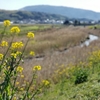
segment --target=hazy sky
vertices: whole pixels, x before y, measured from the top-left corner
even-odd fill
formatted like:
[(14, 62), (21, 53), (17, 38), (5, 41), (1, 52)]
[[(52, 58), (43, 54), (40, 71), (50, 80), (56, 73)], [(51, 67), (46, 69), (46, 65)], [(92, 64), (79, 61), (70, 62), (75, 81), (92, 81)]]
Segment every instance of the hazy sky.
[(38, 5), (43, 4), (43, 5), (47, 4), (50, 5), (65, 6), (78, 8), (87, 9), (95, 11), (100, 12), (100, 0), (0, 0), (0, 9), (12, 10), (16, 10), (26, 6), (34, 5)]

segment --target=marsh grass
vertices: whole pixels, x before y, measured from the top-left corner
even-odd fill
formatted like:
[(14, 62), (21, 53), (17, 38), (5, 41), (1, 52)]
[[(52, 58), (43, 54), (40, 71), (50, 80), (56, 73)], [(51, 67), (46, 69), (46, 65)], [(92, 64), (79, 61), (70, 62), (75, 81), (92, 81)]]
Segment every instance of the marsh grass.
[[(32, 26), (26, 27), (28, 26), (25, 25), (21, 26), (22, 30), (22, 35), (18, 35), (14, 38), (13, 42), (21, 41), (25, 44), (27, 40), (26, 36), (25, 36), (28, 30), (33, 31), (37, 31), (35, 35), (35, 38), (30, 40), (26, 48), (25, 53), (25, 58), (21, 64), (24, 68), (23, 74), (25, 77), (21, 79), (18, 80), (20, 80), (20, 84), (23, 84), (23, 80), (30, 82), (32, 77), (32, 70), (31, 70), (33, 66), (39, 65), (43, 66), (41, 72), (38, 72), (37, 75), (36, 84), (37, 82), (36, 89), (40, 83), (43, 79), (48, 79), (53, 83), (49, 89), (44, 90), (39, 94), (41, 95), (36, 96), (36, 100), (66, 100), (66, 98), (69, 100), (79, 100), (85, 98), (84, 100), (87, 99), (98, 99), (100, 91), (99, 90), (99, 85), (100, 77), (99, 79), (100, 74), (99, 69), (99, 63), (97, 63), (97, 67), (96, 68), (94, 63), (91, 68), (91, 63), (88, 62), (88, 58), (90, 55), (92, 51), (100, 49), (100, 40), (97, 40), (93, 42), (88, 46), (80, 47), (80, 44), (84, 41), (85, 41), (89, 34), (99, 35), (99, 30), (90, 29), (82, 27), (75, 27), (71, 26), (67, 27), (63, 26), (56, 26), (51, 28), (51, 25), (49, 28), (49, 26), (42, 30), (40, 29), (39, 31), (40, 25), (37, 29), (37, 26)], [(90, 73), (88, 77), (87, 82), (80, 84), (76, 86), (75, 83), (75, 75), (74, 73), (75, 69), (80, 62), (85, 62), (85, 66), (89, 72)], [(36, 55), (36, 56), (33, 57), (28, 55), (30, 51), (30, 50), (35, 51)], [(11, 39), (10, 35), (4, 37), (5, 40), (9, 43)], [(0, 52), (5, 52), (6, 50), (7, 49), (0, 48)], [(82, 69), (84, 66), (82, 65), (81, 65)], [(0, 31), (3, 28), (1, 27)], [(89, 89), (86, 88), (90, 87)], [(97, 86), (94, 85), (96, 84)], [(88, 92), (91, 91), (90, 93)]]
[(30, 78), (30, 73), (28, 73), (27, 70), (30, 72), (30, 68), (32, 68), (28, 66), (31, 65), (35, 65), (39, 63), (40, 64), (43, 66), (41, 73), (39, 73), (40, 79), (41, 81), (43, 77), (44, 78), (47, 79), (52, 76), (53, 72), (54, 74), (55, 70), (57, 70), (60, 65), (64, 64), (65, 65), (69, 65), (67, 64), (72, 63), (76, 64), (81, 61), (87, 61), (87, 58), (89, 54), (89, 52), (91, 52), (95, 50), (99, 49), (99, 42), (96, 41), (90, 44), (91, 45), (87, 47), (85, 46), (81, 48), (81, 47), (77, 45), (80, 45), (81, 41), (86, 41), (84, 40), (88, 37), (88, 33), (91, 32), (93, 32), (93, 34), (98, 34), (98, 30), (92, 30), (85, 28), (86, 29), (79, 27), (62, 27), (61, 29), (53, 30), (54, 29), (50, 30), (53, 32), (48, 31), (40, 32), (37, 35), (36, 33), (35, 41), (31, 40), (27, 47), (26, 54), (28, 54), (29, 50), (34, 50), (37, 56), (32, 58), (33, 57), (26, 57), (26, 59), (24, 59), (24, 63), (23, 64), (25, 67), (25, 74), (26, 72), (28, 77), (29, 76)]
[[(86, 47), (79, 48), (81, 47), (78, 45), (82, 44), (80, 43), (86, 40), (85, 39), (88, 37), (88, 33), (99, 35), (99, 30), (95, 30), (82, 27), (76, 27), (70, 26), (72, 27), (58, 26), (54, 26), (52, 29), (44, 31), (38, 31), (35, 35), (35, 36), (34, 40), (30, 40), (30, 41), (27, 46), (25, 51), (25, 55), (26, 59), (24, 59), (24, 63), (23, 64), (25, 67), (25, 73), (27, 73), (27, 80), (30, 76), (31, 68), (30, 66), (37, 65), (38, 63), (42, 65), (43, 67), (43, 68), (40, 74), (39, 72), (39, 76), (43, 75), (42, 76), (42, 78), (46, 78), (45, 79), (50, 77), (58, 67), (58, 66), (63, 65), (61, 64), (68, 65), (69, 63), (73, 63), (76, 64), (81, 61), (86, 61), (89, 54), (89, 52), (90, 52), (99, 48), (99, 43), (98, 41), (92, 42), (90, 46)], [(27, 40), (26, 36), (24, 35), (19, 35), (14, 38), (14, 41), (23, 41), (24, 44)], [(30, 50), (35, 51), (36, 55), (36, 57), (37, 58), (28, 56)], [(22, 31), (26, 28), (27, 27), (26, 25), (22, 25)], [(9, 43), (10, 39), (10, 35), (8, 39), (8, 37), (4, 37)], [(24, 32), (25, 34), (28, 32)], [(33, 27), (31, 26), (27, 26), (30, 27)], [(23, 32), (21, 33), (23, 34)], [(1, 48), (0, 50), (2, 50)], [(47, 70), (48, 68), (48, 72)], [(27, 71), (28, 69), (28, 73)], [(49, 25), (48, 26), (49, 28)]]

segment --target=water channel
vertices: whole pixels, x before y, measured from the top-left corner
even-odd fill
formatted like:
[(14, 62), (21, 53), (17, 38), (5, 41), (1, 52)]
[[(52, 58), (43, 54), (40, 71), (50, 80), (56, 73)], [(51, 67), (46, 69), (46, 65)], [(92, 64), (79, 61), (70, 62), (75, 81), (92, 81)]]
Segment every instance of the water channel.
[(89, 37), (89, 39), (88, 39), (80, 45), (82, 46), (80, 47), (87, 46), (93, 41), (98, 39), (100, 37), (90, 34)]

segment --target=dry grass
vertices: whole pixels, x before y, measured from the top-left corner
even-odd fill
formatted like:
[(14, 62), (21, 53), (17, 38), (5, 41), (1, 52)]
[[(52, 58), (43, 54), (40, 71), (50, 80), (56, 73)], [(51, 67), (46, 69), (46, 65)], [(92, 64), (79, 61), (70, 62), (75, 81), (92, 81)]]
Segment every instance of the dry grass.
[[(83, 46), (85, 47), (80, 47), (81, 42), (85, 41), (88, 36), (89, 33), (94, 34), (99, 36), (100, 30), (95, 30), (82, 27), (75, 27), (72, 26), (68, 27), (64, 27), (56, 29), (55, 28), (48, 30), (39, 32), (36, 34), (35, 35), (35, 39), (30, 41), (27, 46), (26, 53), (26, 54), (29, 53), (30, 50), (34, 50), (36, 52), (36, 56), (32, 58), (33, 57), (28, 57), (24, 59), (24, 63), (22, 64), (24, 67), (24, 73), (27, 78), (27, 80), (30, 80), (32, 68), (35, 65), (40, 65), (42, 66), (42, 70), (39, 74), (38, 72), (39, 77), (40, 75), (39, 80), (46, 79), (51, 77), (55, 71), (56, 70), (62, 65), (68, 66), (67, 65), (71, 63), (72, 63), (76, 64), (81, 61), (86, 61), (89, 54), (89, 52), (90, 52), (99, 48), (100, 48), (100, 40), (92, 42), (89, 47)], [(27, 40), (26, 36), (22, 35), (24, 36), (19, 36), (15, 37), (14, 41), (23, 41), (25, 43)], [(6, 40), (9, 41), (10, 41), (10, 36), (8, 39), (6, 36)]]
[[(87, 61), (88, 55), (89, 57), (89, 52), (96, 50), (100, 48), (100, 44), (99, 40), (92, 42), (88, 47), (84, 46), (85, 47), (80, 47), (80, 43), (86, 39), (87, 36), (88, 38), (88, 33), (89, 33), (93, 34), (98, 35), (98, 30), (90, 30), (86, 28), (74, 27), (70, 27), (66, 28), (60, 29), (56, 31), (51, 32), (53, 33), (48, 32), (38, 33), (35, 38), (36, 43), (32, 45), (35, 49), (36, 51), (37, 52), (41, 54), (33, 58), (29, 59), (30, 58), (25, 59), (25, 63), (22, 65), (25, 66), (25, 74), (30, 77), (31, 77), (31, 74), (29, 73), (34, 65), (38, 65), (38, 64), (42, 66), (42, 70), (39, 74), (39, 80), (46, 79), (50, 78), (59, 67), (63, 65), (67, 66), (68, 64), (72, 63), (76, 64), (81, 61)], [(55, 44), (59, 47), (53, 47), (54, 45)], [(30, 48), (32, 48), (32, 46), (31, 47), (27, 46)], [(39, 50), (41, 51), (38, 51)]]
[[(36, 34), (35, 39), (35, 44), (31, 43), (29, 43), (31, 44), (27, 46), (28, 49), (32, 49), (33, 48), (34, 50), (37, 54), (40, 53), (44, 53), (45, 51), (52, 50), (56, 50), (61, 49), (66, 47), (67, 48), (74, 46), (79, 44), (83, 41), (88, 37), (88, 32), (84, 32), (83, 30), (85, 29), (81, 28), (78, 29), (74, 27), (69, 28), (71, 27), (64, 27), (64, 28), (56, 30), (52, 30), (48, 32), (49, 31), (43, 32), (39, 32), (41, 33)], [(31, 45), (33, 44), (34, 45), (33, 47)]]

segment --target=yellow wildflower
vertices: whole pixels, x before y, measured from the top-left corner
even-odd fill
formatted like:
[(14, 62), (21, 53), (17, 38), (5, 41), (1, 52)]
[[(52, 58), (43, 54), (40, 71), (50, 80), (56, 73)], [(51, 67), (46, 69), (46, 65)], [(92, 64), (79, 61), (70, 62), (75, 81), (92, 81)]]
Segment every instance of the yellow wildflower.
[(10, 26), (10, 21), (9, 20), (5, 20), (4, 22), (4, 26)]
[(10, 66), (8, 66), (8, 69), (10, 69)]
[(23, 71), (23, 67), (19, 66), (17, 68), (17, 72), (21, 72), (20, 73)]
[(24, 78), (24, 75), (21, 75), (21, 78)]
[(17, 54), (15, 53), (11, 53), (11, 57), (12, 56), (15, 58), (17, 58)]
[(14, 42), (16, 43), (12, 43), (11, 48), (13, 49), (17, 49), (23, 47), (24, 44), (21, 42)]
[[(6, 63), (3, 63), (3, 66), (6, 66)], [(7, 62), (7, 60), (4, 61)]]
[(16, 82), (16, 85), (19, 85), (19, 82)]
[(11, 29), (11, 33), (19, 33), (20, 31), (19, 27), (15, 26), (17, 27), (12, 27)]
[(25, 83), (26, 83), (25, 79), (24, 82)]
[(34, 66), (33, 69), (33, 71), (40, 70), (41, 70), (41, 66), (39, 64), (38, 66)]
[(11, 53), (11, 57), (12, 55), (14, 58), (18, 58), (16, 57), (22, 54), (22, 53), (18, 51), (15, 53)]
[(4, 41), (2, 41), (1, 44), (2, 47), (7, 46), (8, 46), (8, 42)]
[(16, 53), (17, 55), (21, 55), (23, 53), (18, 51)]
[(27, 34), (28, 39), (29, 38), (34, 38), (34, 33), (30, 32)]
[(4, 55), (0, 53), (0, 60), (2, 60)]
[(29, 85), (29, 82), (26, 82), (27, 85)]
[(34, 90), (34, 86), (32, 86), (31, 85), (30, 90)]
[(45, 86), (50, 85), (50, 82), (48, 80), (44, 80), (42, 81)]
[(13, 100), (17, 100), (17, 96), (16, 98), (14, 95)]
[(30, 55), (34, 56), (35, 54), (35, 52), (31, 51), (30, 50)]
[(25, 88), (20, 88), (21, 91), (25, 90), (23, 89)]

